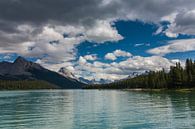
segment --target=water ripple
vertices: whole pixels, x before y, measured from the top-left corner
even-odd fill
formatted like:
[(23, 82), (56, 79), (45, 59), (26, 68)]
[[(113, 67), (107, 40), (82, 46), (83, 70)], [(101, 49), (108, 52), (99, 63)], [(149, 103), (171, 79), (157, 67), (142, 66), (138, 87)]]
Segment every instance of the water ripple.
[(165, 93), (137, 92), (133, 92), (109, 90), (110, 91), (102, 90), (103, 91), (95, 90), (69, 90), (65, 91), (57, 90), (49, 91), (45, 90), (43, 91), (4, 91), (0, 92), (0, 128), (13, 129), (65, 129), (63, 128), (72, 129), (104, 129), (106, 128), (111, 129), (120, 128), (129, 129), (133, 128), (138, 129), (156, 129), (161, 128), (172, 129), (195, 128), (195, 96), (194, 92), (186, 93), (169, 92)]

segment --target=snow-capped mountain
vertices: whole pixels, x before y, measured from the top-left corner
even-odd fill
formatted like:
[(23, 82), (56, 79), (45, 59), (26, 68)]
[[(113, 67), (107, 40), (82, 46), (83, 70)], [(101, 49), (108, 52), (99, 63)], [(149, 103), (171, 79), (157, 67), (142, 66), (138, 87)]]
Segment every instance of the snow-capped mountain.
[(67, 69), (64, 67), (62, 68), (59, 69), (61, 70), (57, 71), (62, 75), (68, 78), (73, 79), (77, 79), (75, 75)]
[(67, 78), (71, 79), (75, 79), (80, 82), (87, 84), (105, 84), (113, 82), (112, 81), (104, 79), (96, 80), (95, 79), (89, 80), (82, 77), (77, 77), (71, 72), (67, 69), (67, 68), (64, 67), (60, 68), (59, 72), (58, 70), (59, 73)]

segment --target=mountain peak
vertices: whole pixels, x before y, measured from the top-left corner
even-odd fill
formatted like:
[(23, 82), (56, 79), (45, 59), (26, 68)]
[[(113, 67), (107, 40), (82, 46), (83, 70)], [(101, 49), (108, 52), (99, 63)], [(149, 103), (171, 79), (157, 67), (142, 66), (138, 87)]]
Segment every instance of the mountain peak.
[(26, 59), (20, 56), (18, 57), (17, 58), (14, 62), (15, 63), (24, 63), (28, 62)]
[(75, 75), (70, 71), (66, 68), (64, 67), (60, 68), (60, 70), (58, 72), (64, 76), (68, 78), (75, 79), (76, 79)]
[(79, 82), (79, 81), (67, 78), (55, 72), (49, 70), (36, 63), (34, 63), (30, 61), (28, 61), (24, 58), (19, 56), (14, 62), (15, 63), (1, 63), (0, 61), (0, 80), (36, 80), (34, 81), (38, 80), (45, 81), (52, 84), (59, 86), (60, 88), (69, 89), (82, 88), (80, 87), (85, 85), (84, 84)]

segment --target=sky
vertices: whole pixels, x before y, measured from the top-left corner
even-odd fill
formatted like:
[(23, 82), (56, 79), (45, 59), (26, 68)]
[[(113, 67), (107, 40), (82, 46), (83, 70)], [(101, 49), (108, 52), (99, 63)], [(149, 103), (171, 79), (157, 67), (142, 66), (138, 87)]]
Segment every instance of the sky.
[(105, 79), (113, 81), (125, 78), (135, 72), (140, 73), (151, 70), (160, 70), (163, 68), (168, 71), (170, 66), (178, 62), (184, 63), (186, 58), (195, 59), (195, 0), (105, 0), (32, 0), (0, 0), (0, 61), (6, 61), (13, 62), (18, 56), (22, 56), (31, 61), (38, 63), (51, 70), (56, 71), (63, 67), (68, 71), (73, 73), (77, 77), (83, 77), (90, 80), (94, 79), (98, 80)]

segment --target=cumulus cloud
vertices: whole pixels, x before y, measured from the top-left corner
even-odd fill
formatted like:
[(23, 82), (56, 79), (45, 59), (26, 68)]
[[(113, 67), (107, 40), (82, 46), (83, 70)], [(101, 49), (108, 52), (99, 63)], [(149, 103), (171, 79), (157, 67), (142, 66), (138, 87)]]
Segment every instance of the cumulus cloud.
[(118, 56), (119, 57), (128, 57), (132, 56), (132, 54), (128, 52), (120, 50), (116, 50), (112, 53), (108, 53), (105, 55), (105, 59), (112, 60), (116, 60)]
[[(71, 62), (56, 63), (47, 63), (47, 58), (45, 62), (45, 59), (38, 59), (37, 58), (36, 63), (40, 64), (44, 67), (53, 71), (57, 71), (55, 72), (59, 71), (59, 69), (63, 67), (63, 68), (66, 67), (64, 68), (73, 67), (74, 69), (75, 63)], [(70, 68), (69, 70), (71, 70)]]
[(179, 13), (178, 12), (176, 16), (175, 14), (175, 18), (171, 21), (171, 23), (168, 27), (168, 28), (165, 32), (168, 37), (177, 37), (179, 33), (180, 34), (193, 35), (195, 35), (195, 23), (194, 25), (195, 21), (195, 9), (191, 10), (184, 10)]
[(118, 58), (112, 53), (108, 53), (105, 55), (105, 59), (112, 60), (116, 60)]
[(90, 55), (86, 55), (83, 57), (87, 60), (93, 61), (97, 59), (97, 55), (96, 54), (92, 54)]
[(79, 64), (82, 65), (86, 64), (87, 62), (87, 61), (84, 57), (80, 56), (79, 59)]
[(137, 56), (133, 56), (135, 57), (130, 58), (125, 61), (123, 61), (117, 64), (113, 64), (115, 65), (120, 68), (121, 68), (126, 71), (127, 71), (127, 73), (131, 71), (141, 71), (156, 70), (154, 71), (162, 70), (162, 68), (169, 69), (169, 66), (172, 65), (173, 65), (168, 59), (161, 57), (157, 56), (145, 57)]
[(195, 50), (195, 39), (184, 39), (182, 40), (175, 40), (171, 41), (167, 44), (168, 45), (162, 46), (148, 50), (148, 54), (149, 53), (157, 55), (163, 55), (161, 56), (171, 53), (182, 52), (186, 52)]
[(127, 77), (132, 73), (134, 72), (143, 73), (146, 71), (155, 70), (155, 71), (162, 70), (163, 67), (165, 70), (169, 70), (169, 67), (173, 65), (175, 65), (176, 62), (179, 62), (179, 60), (169, 60), (163, 57), (159, 56), (144, 57), (140, 56), (133, 56), (123, 61), (117, 62), (108, 63), (98, 62), (100, 61), (91, 62), (91, 63), (87, 61), (82, 58), (79, 59), (79, 65), (75, 65), (74, 69), (75, 68), (77, 72), (75, 73), (77, 76), (83, 76), (89, 79), (97, 79), (97, 80), (102, 78), (113, 81), (113, 80), (117, 80), (122, 79)]
[(132, 56), (132, 54), (128, 52), (120, 50), (116, 50), (112, 53), (117, 57), (128, 57)]
[(88, 40), (90, 41), (94, 41), (99, 43), (103, 43), (107, 41), (114, 41), (112, 42), (122, 40), (123, 38), (119, 33), (118, 35), (118, 30), (117, 32), (116, 28), (112, 27), (107, 21), (97, 21), (97, 23), (90, 29), (86, 31), (86, 35)]

